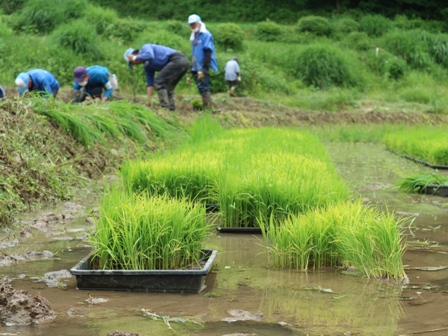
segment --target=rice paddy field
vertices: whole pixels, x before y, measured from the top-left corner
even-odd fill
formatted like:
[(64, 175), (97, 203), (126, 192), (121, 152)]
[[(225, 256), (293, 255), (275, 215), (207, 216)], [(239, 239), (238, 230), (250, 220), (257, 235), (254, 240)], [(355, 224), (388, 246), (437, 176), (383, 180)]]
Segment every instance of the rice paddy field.
[[(361, 133), (377, 139), (376, 143), (340, 141), (341, 131), (281, 130), (288, 142), (277, 141), (279, 130), (232, 130), (228, 132), (217, 128), (195, 125), (207, 128), (207, 137), (198, 136), (192, 128), (189, 139), (178, 149), (147, 160), (130, 161), (122, 168), (122, 179), (114, 182), (123, 185), (119, 193), (107, 189), (102, 201), (80, 192), (70, 203), (35, 213), (29, 213), (21, 219), (21, 228), (27, 227), (34, 237), (31, 241), (12, 229), (7, 236), (18, 236), (16, 245), (0, 245), (5, 255), (18, 257), (30, 251), (54, 251), (54, 255), (46, 258), (29, 259), (0, 268), (0, 275), (11, 278), (14, 285), (35, 294), (39, 292), (50, 301), (58, 316), (52, 323), (22, 328), (0, 327), (0, 332), (16, 335), (106, 335), (113, 330), (124, 330), (142, 335), (226, 335), (246, 333), (262, 335), (341, 335), (348, 333), (366, 335), (445, 334), (446, 257), (448, 242), (444, 234), (447, 228), (446, 200), (442, 197), (406, 193), (399, 190), (398, 181), (417, 172), (432, 173), (431, 169), (387, 151), (381, 141), (384, 128)], [(107, 225), (125, 214), (124, 209), (139, 223), (145, 223), (140, 214), (151, 214), (151, 206), (166, 217), (171, 211), (184, 218), (186, 209), (193, 211), (191, 220), (200, 228), (207, 228), (207, 233), (194, 239), (200, 247), (219, 250), (217, 260), (202, 292), (198, 294), (112, 292), (76, 290), (75, 277), (60, 278), (53, 287), (48, 284), (48, 272), (69, 269), (100, 243), (91, 241), (102, 224)], [(225, 234), (214, 229), (229, 220), (221, 193), (230, 177), (245, 182), (241, 191), (234, 181), (224, 198), (243, 199), (245, 205), (231, 216), (244, 226), (255, 223), (265, 229), (262, 234)], [(310, 194), (299, 199), (308, 201), (310, 205), (297, 207), (287, 184), (278, 179), (278, 190), (285, 190), (284, 199), (263, 193), (262, 186), (275, 182), (276, 176), (306, 180), (298, 185)], [(208, 202), (217, 202), (223, 209), (218, 213), (206, 214), (204, 204)], [(313, 192), (327, 197), (324, 202), (314, 202)], [(244, 211), (256, 207), (250, 222)], [(145, 194), (152, 194), (155, 203), (147, 202)], [(319, 176), (323, 177), (331, 183), (319, 184)], [(149, 236), (164, 229), (148, 229)], [(126, 243), (125, 239), (117, 236), (114, 241)], [(294, 164), (280, 165), (284, 158)], [(253, 193), (246, 200), (243, 193)], [(172, 176), (182, 176), (178, 181)]]

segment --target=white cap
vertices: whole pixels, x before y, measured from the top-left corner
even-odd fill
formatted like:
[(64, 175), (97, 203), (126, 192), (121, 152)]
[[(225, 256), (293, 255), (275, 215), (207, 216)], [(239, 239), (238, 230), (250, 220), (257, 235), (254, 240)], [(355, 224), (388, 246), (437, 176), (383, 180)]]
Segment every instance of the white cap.
[(23, 79), (21, 78), (16, 78), (15, 82), (18, 87), (23, 88), (27, 87), (27, 85)]
[(200, 17), (196, 14), (195, 14), (188, 16), (188, 24), (192, 24), (198, 22), (202, 22)]

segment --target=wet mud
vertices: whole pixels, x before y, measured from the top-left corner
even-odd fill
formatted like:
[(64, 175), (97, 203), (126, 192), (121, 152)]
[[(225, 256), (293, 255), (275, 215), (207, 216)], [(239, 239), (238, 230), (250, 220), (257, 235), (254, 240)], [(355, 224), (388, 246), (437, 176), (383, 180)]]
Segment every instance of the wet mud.
[(204, 247), (218, 250), (218, 255), (211, 274), (207, 278), (205, 290), (198, 294), (174, 293), (144, 293), (76, 290), (76, 280), (68, 271), (91, 251), (86, 237), (93, 226), (96, 211), (91, 200), (85, 204), (73, 202), (40, 213), (28, 214), (13, 227), (3, 232), (0, 241), (5, 244), (0, 250), (2, 259), (15, 258), (10, 264), (0, 265), (0, 278), (5, 278), (16, 291), (24, 290), (34, 297), (38, 295), (46, 300), (56, 316), (48, 323), (20, 327), (0, 325), (0, 333), (23, 336), (32, 335), (115, 335), (230, 335), (234, 336), (263, 335), (447, 335), (446, 319), (448, 286), (448, 246), (446, 206), (448, 199), (435, 196), (401, 194), (394, 186), (402, 175), (429, 170), (386, 151), (379, 145), (357, 144), (326, 144), (336, 166), (353, 191), (352, 197), (358, 197), (409, 218), (410, 225), (403, 228), (409, 246), (404, 257), (409, 284), (401, 285), (360, 277), (344, 270), (311, 270), (307, 272), (267, 268), (265, 251), (260, 234), (237, 234), (213, 232)]

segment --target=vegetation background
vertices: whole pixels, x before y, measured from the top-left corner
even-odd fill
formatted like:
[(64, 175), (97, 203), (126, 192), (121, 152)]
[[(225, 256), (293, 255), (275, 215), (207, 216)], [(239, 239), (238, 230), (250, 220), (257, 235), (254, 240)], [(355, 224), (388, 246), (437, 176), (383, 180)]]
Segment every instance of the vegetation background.
[[(0, 69), (0, 83), (7, 87), (14, 87), (14, 80), (18, 73), (33, 68), (43, 68), (53, 72), (63, 86), (68, 87), (72, 84), (72, 70), (79, 65), (103, 64), (116, 74), (124, 91), (132, 91), (132, 76), (123, 59), (123, 52), (130, 47), (138, 48), (145, 43), (156, 43), (168, 46), (190, 55), (189, 28), (186, 22), (188, 15), (195, 13), (200, 15), (215, 38), (220, 73), (213, 74), (213, 92), (226, 92), (223, 75), (224, 63), (237, 53), (242, 67), (242, 92), (252, 97), (273, 100), (289, 106), (305, 109), (339, 111), (387, 103), (392, 109), (442, 113), (448, 109), (447, 89), (448, 41), (448, 4), (443, 1), (343, 1), (283, 1), (281, 5), (267, 1), (217, 1), (136, 1), (128, 4), (121, 1), (88, 0), (5, 0), (0, 5)], [(137, 94), (145, 94), (143, 68), (136, 69)], [(195, 94), (197, 89), (182, 82), (178, 89), (180, 93)]]

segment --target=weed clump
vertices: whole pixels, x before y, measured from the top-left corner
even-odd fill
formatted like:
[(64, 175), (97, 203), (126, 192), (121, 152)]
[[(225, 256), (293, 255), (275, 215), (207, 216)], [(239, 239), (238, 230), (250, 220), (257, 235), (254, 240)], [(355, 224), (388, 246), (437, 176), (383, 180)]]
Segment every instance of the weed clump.
[(296, 57), (294, 71), (296, 78), (302, 80), (304, 84), (321, 88), (327, 88), (333, 86), (355, 86), (358, 80), (351, 68), (354, 66), (341, 49), (326, 45), (315, 44), (305, 47)]
[(226, 50), (230, 49), (234, 51), (239, 51), (243, 49), (243, 45), (244, 35), (243, 31), (238, 24), (231, 23), (219, 24), (216, 31), (214, 35), (216, 41), (218, 45), (222, 47)]
[(74, 0), (70, 1), (60, 0), (28, 0), (26, 4), (17, 14), (14, 28), (17, 30), (24, 30), (28, 32), (43, 34), (51, 32), (59, 25), (65, 23), (69, 20), (81, 17), (87, 5), (87, 0)]
[(315, 16), (306, 16), (301, 18), (298, 22), (297, 27), (297, 31), (300, 33), (308, 32), (320, 36), (328, 36), (332, 33), (332, 28), (329, 20), (323, 17)]
[(270, 42), (271, 41), (278, 41), (283, 33), (283, 30), (281, 26), (274, 22), (269, 20), (267, 20), (257, 24), (256, 32), (255, 34), (258, 39), (262, 41)]
[(378, 37), (386, 33), (392, 29), (393, 25), (392, 21), (380, 15), (366, 15), (361, 18), (359, 25), (359, 30), (366, 32), (369, 36), (374, 37)]

